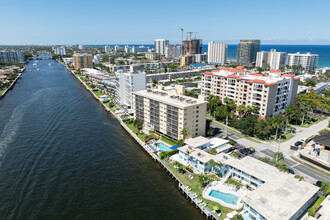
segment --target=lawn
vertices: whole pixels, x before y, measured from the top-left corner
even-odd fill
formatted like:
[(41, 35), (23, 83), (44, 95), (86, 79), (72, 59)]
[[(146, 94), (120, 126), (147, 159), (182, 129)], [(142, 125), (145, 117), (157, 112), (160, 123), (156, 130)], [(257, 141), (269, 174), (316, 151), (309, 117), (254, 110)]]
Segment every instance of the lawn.
[[(280, 142), (282, 142), (280, 143), (285, 142), (290, 139), (294, 137), (295, 136), (291, 133), (287, 133), (286, 135), (281, 135), (281, 139)], [(278, 140), (279, 139), (275, 140), (275, 135), (272, 135), (271, 134), (270, 139), (268, 139), (262, 140), (256, 137), (253, 138), (255, 138), (262, 141), (269, 142), (274, 142), (272, 141), (278, 142)]]
[(94, 94), (99, 97), (103, 95), (104, 95), (104, 94), (98, 91), (93, 91)]
[[(202, 197), (202, 195), (203, 189), (199, 180), (198, 174), (193, 174), (191, 175), (195, 178), (192, 179), (188, 178), (187, 173), (183, 174), (182, 173), (178, 173), (177, 169), (175, 169), (171, 163), (164, 161), (163, 161), (183, 183), (191, 188), (191, 190), (197, 194), (199, 198), (203, 200), (208, 206), (211, 210), (213, 210), (213, 206), (217, 206), (220, 207), (221, 213), (221, 219), (225, 219), (227, 214), (233, 211), (233, 209), (228, 208), (221, 205), (220, 204), (210, 200), (208, 200)], [(217, 176), (213, 175), (211, 175), (214, 180), (219, 180), (219, 178)]]
[(0, 95), (1, 95), (5, 92), (5, 88), (4, 90), (0, 90)]
[[(133, 123), (125, 123), (130, 130), (134, 132), (133, 133), (137, 134), (138, 133), (138, 129), (134, 127), (136, 126), (133, 125)], [(140, 140), (144, 142), (144, 138), (148, 135), (143, 133), (141, 135), (140, 133), (137, 135)]]
[(171, 146), (173, 146), (177, 144), (174, 140), (171, 139), (166, 137), (162, 137), (161, 140), (162, 141), (170, 145)]

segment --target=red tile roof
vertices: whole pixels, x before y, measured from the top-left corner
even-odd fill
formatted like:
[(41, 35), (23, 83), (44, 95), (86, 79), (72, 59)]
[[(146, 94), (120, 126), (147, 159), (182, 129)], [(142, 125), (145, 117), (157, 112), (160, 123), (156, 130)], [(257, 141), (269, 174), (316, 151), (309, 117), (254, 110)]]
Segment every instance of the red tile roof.
[(226, 67), (221, 67), (220, 70), (230, 70), (230, 68)]
[(219, 72), (219, 70), (217, 69), (213, 70), (211, 71), (213, 72)]
[(295, 77), (295, 75), (291, 74), (283, 74), (282, 77)]
[(256, 73), (251, 74), (254, 76), (264, 76), (262, 74)]
[(211, 72), (207, 72), (209, 71), (201, 73), (202, 75), (206, 74), (214, 76), (212, 75), (215, 75)]
[(0, 75), (0, 79), (4, 79), (8, 77), (5, 75)]
[(237, 69), (244, 69), (246, 67), (242, 66), (236, 66)]
[(269, 70), (269, 72), (283, 72), (281, 70), (277, 69), (271, 69), (273, 70)]
[(295, 77), (294, 80), (300, 80), (300, 77)]
[(230, 72), (234, 72), (238, 73), (241, 72), (245, 72), (245, 70), (241, 69), (231, 69)]

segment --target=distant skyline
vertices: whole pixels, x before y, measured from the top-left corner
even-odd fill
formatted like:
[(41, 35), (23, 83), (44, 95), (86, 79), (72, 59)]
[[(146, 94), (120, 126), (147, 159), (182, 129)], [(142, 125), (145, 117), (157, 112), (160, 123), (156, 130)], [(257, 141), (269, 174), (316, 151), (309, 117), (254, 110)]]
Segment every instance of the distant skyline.
[(230, 44), (237, 44), (240, 39), (260, 39), (262, 44), (297, 44), (326, 45), (330, 44), (330, 34), (328, 12), (330, 1), (326, 0), (311, 1), (307, 0), (281, 0), (275, 1), (253, 0), (248, 1), (242, 0), (225, 1), (221, 0), (206, 0), (202, 2), (190, 0), (174, 1), (151, 1), (147, 0), (133, 1), (129, 0), (125, 1), (97, 0), (93, 1), (79, 0), (59, 0), (55, 1), (39, 0), (0, 0), (1, 13), (0, 14), (1, 26), (0, 45), (27, 45), (35, 44), (39, 45), (94, 44), (153, 44), (154, 39), (163, 38), (170, 40), (171, 44), (180, 43), (181, 37), (180, 26), (186, 31), (198, 32), (197, 37), (203, 39), (204, 44), (210, 41), (223, 42)]

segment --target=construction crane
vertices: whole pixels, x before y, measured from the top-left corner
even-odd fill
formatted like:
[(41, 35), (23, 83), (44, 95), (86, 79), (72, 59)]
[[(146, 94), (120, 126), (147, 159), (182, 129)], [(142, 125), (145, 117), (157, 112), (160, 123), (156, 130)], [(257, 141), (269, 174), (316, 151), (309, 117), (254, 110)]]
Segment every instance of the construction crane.
[(181, 56), (183, 56), (183, 33), (184, 29), (180, 28), (181, 32)]

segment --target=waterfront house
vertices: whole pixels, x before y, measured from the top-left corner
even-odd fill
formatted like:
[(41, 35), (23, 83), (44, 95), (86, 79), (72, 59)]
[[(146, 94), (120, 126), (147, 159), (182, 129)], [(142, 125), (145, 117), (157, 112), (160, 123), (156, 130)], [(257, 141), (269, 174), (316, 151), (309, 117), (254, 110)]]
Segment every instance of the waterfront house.
[[(193, 168), (194, 172), (199, 173), (204, 173), (212, 171), (217, 171), (220, 169), (212, 167), (210, 163), (211, 159), (212, 160), (217, 163), (222, 163), (227, 160), (230, 156), (226, 154), (232, 147), (229, 143), (229, 141), (224, 139), (216, 138), (209, 139), (201, 136), (196, 137), (185, 140), (185, 145), (179, 148), (179, 154), (178, 161), (185, 165)], [(210, 152), (211, 149), (214, 149), (212, 155)]]

